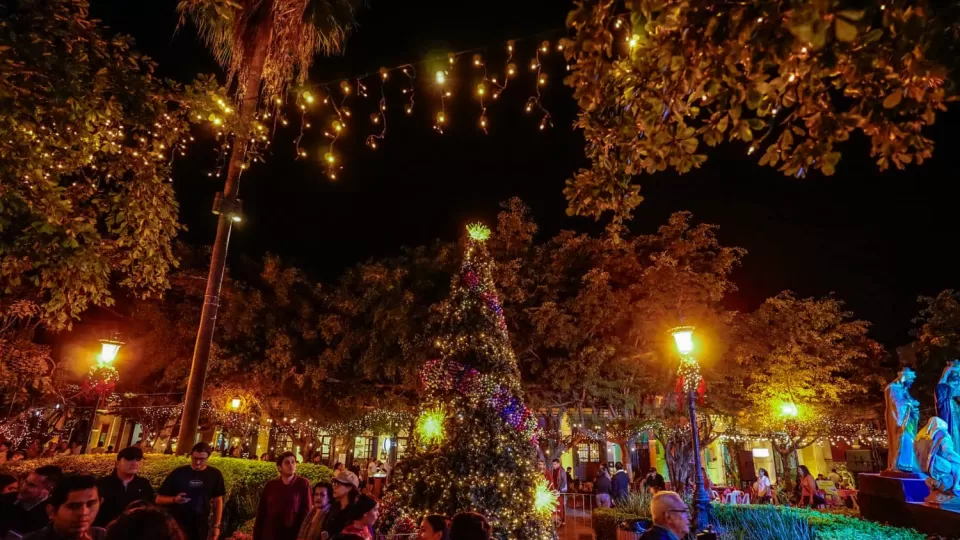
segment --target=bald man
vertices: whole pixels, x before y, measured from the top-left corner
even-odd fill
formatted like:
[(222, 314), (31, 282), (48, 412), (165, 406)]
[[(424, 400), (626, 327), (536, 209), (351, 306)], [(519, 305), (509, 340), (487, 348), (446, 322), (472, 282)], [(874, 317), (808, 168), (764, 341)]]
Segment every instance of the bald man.
[(651, 510), (654, 526), (642, 534), (639, 540), (678, 540), (686, 536), (690, 529), (690, 513), (686, 505), (677, 493), (670, 491), (660, 491), (654, 495), (651, 504)]

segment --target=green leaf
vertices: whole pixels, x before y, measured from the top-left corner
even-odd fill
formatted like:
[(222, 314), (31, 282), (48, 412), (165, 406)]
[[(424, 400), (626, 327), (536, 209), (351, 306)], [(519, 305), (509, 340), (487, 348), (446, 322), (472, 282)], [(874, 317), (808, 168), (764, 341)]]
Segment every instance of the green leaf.
[(848, 20), (853, 21), (859, 21), (865, 16), (865, 11), (861, 10), (843, 10), (837, 13), (837, 15)]
[(883, 29), (874, 29), (869, 32), (862, 37), (861, 42), (864, 43), (871, 43), (877, 41), (883, 37)]
[(889, 109), (896, 107), (902, 101), (903, 95), (902, 90), (897, 90), (885, 98), (883, 102), (883, 107)]
[(858, 31), (855, 25), (841, 18), (837, 18), (835, 22), (835, 33), (838, 40), (842, 42), (851, 42), (856, 39)]

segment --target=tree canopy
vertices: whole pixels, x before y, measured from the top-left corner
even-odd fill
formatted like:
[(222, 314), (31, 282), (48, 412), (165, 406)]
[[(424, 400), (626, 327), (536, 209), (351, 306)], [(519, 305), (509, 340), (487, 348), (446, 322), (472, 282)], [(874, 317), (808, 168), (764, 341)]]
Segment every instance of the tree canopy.
[(591, 167), (579, 170), (566, 185), (569, 212), (597, 217), (611, 211), (617, 228), (642, 200), (634, 176), (668, 170), (686, 173), (707, 161), (707, 149), (726, 141), (741, 141), (744, 152), (758, 156), (760, 164), (776, 167), (786, 175), (802, 177), (812, 171), (834, 175), (843, 144), (856, 132), (870, 140), (870, 155), (881, 170), (922, 162), (931, 156), (934, 144), (923, 132), (955, 95), (956, 56), (958, 31), (957, 3), (920, 0), (900, 0), (866, 4), (853, 0), (818, 2), (803, 0), (749, 1), (722, 5), (710, 0), (630, 0), (624, 14), (615, 0), (579, 1), (566, 22), (575, 35), (562, 44), (572, 67), (567, 80), (581, 109), (576, 126), (584, 130)]
[(118, 285), (141, 297), (156, 296), (168, 286), (167, 273), (176, 265), (171, 242), (181, 227), (177, 219), (177, 204), (170, 181), (172, 157), (187, 135), (189, 112), (202, 115), (218, 93), (214, 79), (204, 78), (188, 88), (160, 80), (154, 74), (155, 63), (135, 51), (131, 38), (106, 34), (96, 20), (89, 18), (85, 0), (27, 0), (0, 5), (0, 120), (4, 134), (0, 146), (0, 286), (4, 300), (27, 299), (40, 306), (39, 318), (49, 329), (67, 328), (88, 306), (112, 304), (111, 285)]

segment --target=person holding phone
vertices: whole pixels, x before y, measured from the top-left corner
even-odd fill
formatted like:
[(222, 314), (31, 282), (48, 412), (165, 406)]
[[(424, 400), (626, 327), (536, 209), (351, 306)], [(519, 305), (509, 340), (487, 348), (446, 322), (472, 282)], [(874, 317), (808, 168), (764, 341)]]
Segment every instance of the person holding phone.
[[(207, 462), (213, 450), (207, 443), (199, 442), (192, 448), (190, 465), (180, 467), (172, 471), (163, 482), (156, 498), (156, 504), (168, 506), (171, 514), (183, 530), (188, 540), (214, 540), (219, 537), (222, 529), (223, 503), (226, 490), (223, 475), (218, 469), (208, 466)], [(210, 522), (211, 510), (213, 517), (211, 526)]]

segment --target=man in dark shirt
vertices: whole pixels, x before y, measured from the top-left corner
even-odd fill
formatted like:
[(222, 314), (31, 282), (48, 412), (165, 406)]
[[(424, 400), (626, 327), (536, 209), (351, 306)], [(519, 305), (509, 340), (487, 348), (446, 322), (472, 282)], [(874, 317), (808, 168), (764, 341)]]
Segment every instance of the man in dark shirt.
[(50, 518), (50, 523), (43, 528), (24, 537), (24, 540), (103, 540), (106, 534), (103, 528), (92, 526), (99, 509), (100, 499), (97, 489), (95, 477), (87, 475), (65, 477), (55, 488), (47, 501), (46, 510)]
[(626, 499), (629, 495), (629, 489), (630, 481), (627, 472), (625, 471), (621, 462), (616, 462), (616, 471), (611, 480), (612, 498), (616, 501), (620, 501)]
[(642, 484), (645, 489), (650, 490), (652, 489), (655, 493), (666, 489), (665, 480), (663, 476), (658, 472), (656, 468), (650, 468), (647, 477), (643, 480)]
[(129, 504), (135, 501), (145, 501), (153, 504), (155, 497), (155, 491), (148, 480), (137, 475), (144, 454), (140, 448), (128, 447), (118, 452), (115, 469), (110, 475), (103, 478), (98, 482), (98, 489), (102, 502), (94, 526), (105, 527), (125, 510)]
[(62, 476), (62, 470), (55, 466), (44, 466), (28, 474), (27, 478), (20, 484), (18, 493), (7, 496), (0, 505), (0, 538), (4, 537), (10, 532), (24, 535), (39, 530), (47, 524), (48, 520), (45, 503)]
[[(224, 497), (226, 493), (224, 478), (220, 471), (207, 465), (208, 458), (212, 453), (212, 448), (206, 443), (200, 442), (192, 448), (190, 465), (177, 468), (168, 475), (158, 491), (156, 501), (157, 505), (169, 505), (171, 514), (181, 527), (189, 540), (202, 540), (215, 539), (220, 536)], [(212, 508), (213, 512), (213, 526), (209, 522)]]

